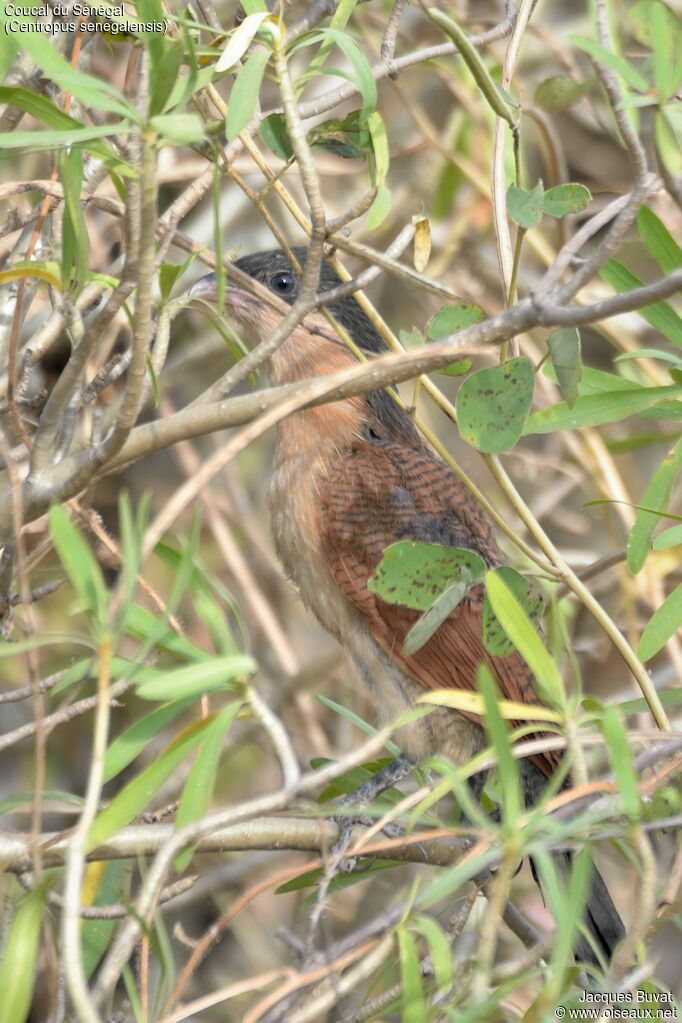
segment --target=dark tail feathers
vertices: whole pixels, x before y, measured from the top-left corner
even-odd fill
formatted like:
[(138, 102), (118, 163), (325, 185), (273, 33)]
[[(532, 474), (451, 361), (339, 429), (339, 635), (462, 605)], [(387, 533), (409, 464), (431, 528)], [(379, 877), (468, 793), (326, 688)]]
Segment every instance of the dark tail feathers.
[[(592, 877), (585, 908), (584, 923), (592, 939), (592, 944), (584, 935), (580, 935), (575, 948), (576, 959), (586, 964), (599, 965), (600, 958), (608, 964), (617, 945), (625, 936), (624, 926), (603, 879), (597, 868), (593, 865)], [(561, 854), (570, 864), (570, 853)]]

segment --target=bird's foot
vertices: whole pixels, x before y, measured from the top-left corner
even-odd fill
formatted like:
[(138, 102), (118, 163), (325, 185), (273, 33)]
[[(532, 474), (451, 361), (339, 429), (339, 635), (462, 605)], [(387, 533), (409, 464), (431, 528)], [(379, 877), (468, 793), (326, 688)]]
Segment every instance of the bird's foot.
[[(382, 794), (397, 784), (411, 773), (415, 766), (414, 762), (402, 754), (381, 769), (356, 790), (343, 800), (343, 808), (357, 807), (359, 812), (347, 814), (343, 813), (334, 818), (339, 830), (338, 838), (331, 850), (331, 866), (335, 872), (341, 869), (345, 872), (351, 872), (357, 868), (357, 860), (353, 858), (346, 858), (345, 854), (351, 842), (353, 830), (357, 825), (370, 826), (375, 822), (372, 818), (362, 814), (361, 808), (372, 803)], [(403, 828), (392, 822), (388, 822), (381, 831), (389, 837), (399, 837), (405, 833)]]

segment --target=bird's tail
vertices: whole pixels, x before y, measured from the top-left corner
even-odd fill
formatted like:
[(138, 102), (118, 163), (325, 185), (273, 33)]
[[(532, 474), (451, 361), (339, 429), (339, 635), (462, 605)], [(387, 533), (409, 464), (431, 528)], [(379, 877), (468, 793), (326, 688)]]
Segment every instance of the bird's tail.
[[(625, 937), (625, 928), (604, 881), (596, 866), (592, 864), (591, 880), (587, 890), (583, 912), (584, 933), (579, 934), (574, 950), (576, 960), (588, 966), (608, 965), (618, 944)], [(529, 807), (536, 803), (547, 783), (537, 765), (526, 759), (520, 762), (526, 803)], [(561, 877), (567, 882), (570, 873), (572, 856), (570, 852), (556, 852), (553, 857)], [(536, 881), (540, 882), (531, 859), (531, 866)]]
[[(593, 864), (590, 884), (588, 888), (583, 917), (585, 928), (591, 937), (590, 941), (585, 934), (580, 934), (575, 946), (575, 955), (577, 960), (587, 965), (600, 965), (600, 960), (608, 964), (611, 960), (616, 947), (625, 935), (625, 929), (621, 918), (615, 906), (602, 876)], [(566, 867), (570, 866), (570, 853), (560, 853), (557, 857), (562, 856), (566, 862)]]

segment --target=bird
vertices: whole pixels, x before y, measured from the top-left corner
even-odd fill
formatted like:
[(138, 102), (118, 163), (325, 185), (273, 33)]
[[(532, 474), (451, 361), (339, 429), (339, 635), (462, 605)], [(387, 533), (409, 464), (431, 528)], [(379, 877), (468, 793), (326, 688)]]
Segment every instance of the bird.
[[(540, 705), (531, 671), (518, 652), (495, 657), (486, 650), (482, 638), (483, 587), (475, 584), (427, 642), (411, 655), (404, 652), (403, 641), (420, 614), (415, 610), (386, 602), (368, 586), (387, 547), (401, 539), (468, 549), (480, 556), (490, 569), (505, 564), (487, 515), (455, 473), (422, 438), (409, 414), (387, 389), (380, 389), (294, 412), (278, 423), (276, 448), (268, 501), (276, 552), (306, 607), (346, 650), (376, 703), (380, 725), (397, 720), (427, 690), (455, 688), (476, 691), (477, 669), (482, 662), (490, 667), (503, 699)], [(482, 720), (474, 715), (438, 705), (427, 715), (402, 726), (394, 735), (402, 754), (354, 795), (363, 803), (406, 776), (416, 764), (433, 755), (443, 756), (460, 766), (487, 746)], [(354, 365), (357, 357), (317, 310), (296, 327), (269, 359), (268, 373), (273, 386), (313, 379)], [(574, 949), (577, 960), (591, 966), (608, 963), (626, 931), (600, 873), (593, 867), (583, 920), (591, 940), (581, 933)], [(234, 264), (288, 305), (295, 303), (302, 275), (281, 248), (243, 255)], [(229, 281), (225, 293), (226, 310), (253, 344), (268, 338), (283, 316), (276, 307)], [(330, 301), (327, 309), (368, 359), (386, 351), (387, 346), (354, 296)], [(526, 804), (532, 807), (559, 766), (560, 754), (547, 750), (519, 762)], [(190, 296), (216, 300), (216, 274), (207, 274), (192, 287)], [(336, 288), (341, 282), (332, 265), (322, 260), (317, 295)], [(304, 267), (307, 249), (296, 246), (292, 251), (297, 264)], [(571, 854), (562, 852), (555, 855), (566, 876)], [(486, 778), (481, 773), (472, 786), (478, 797)]]

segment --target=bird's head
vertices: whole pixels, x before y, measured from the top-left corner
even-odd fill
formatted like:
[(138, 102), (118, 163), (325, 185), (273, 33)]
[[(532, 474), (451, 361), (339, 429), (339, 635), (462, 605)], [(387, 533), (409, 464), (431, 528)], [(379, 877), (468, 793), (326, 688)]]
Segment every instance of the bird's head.
[[(281, 302), (293, 305), (299, 292), (301, 274), (281, 249), (248, 254), (235, 261), (235, 267), (267, 289), (276, 301), (269, 304), (262, 294), (258, 295), (229, 280), (225, 292), (225, 301), (229, 314), (244, 328), (254, 341), (263, 340), (269, 336), (281, 318)], [(333, 316), (350, 334), (357, 345), (365, 351), (376, 353), (386, 351), (385, 343), (355, 299), (351, 296), (329, 304), (329, 309)], [(189, 292), (191, 297), (214, 301), (217, 296), (216, 274), (212, 273), (199, 279)], [(318, 293), (322, 294), (337, 287), (342, 282), (330, 264), (323, 260), (320, 272)], [(325, 336), (334, 337), (334, 332), (321, 313), (311, 313), (304, 321), (309, 331), (318, 330)], [(299, 265), (305, 266), (306, 247), (293, 247), (292, 252)]]
[[(239, 284), (228, 276), (224, 302), (228, 313), (241, 327), (252, 342), (257, 343), (268, 339), (281, 321), (287, 306), (293, 305), (299, 292), (301, 274), (282, 250), (269, 250), (242, 256), (234, 264), (238, 271), (257, 282), (262, 288), (248, 290), (249, 281), (242, 278)], [(284, 384), (330, 374), (354, 364), (356, 357), (319, 310), (314, 311), (297, 327), (269, 360), (269, 371), (272, 384)], [(353, 296), (329, 303), (328, 307), (333, 316), (348, 332), (357, 346), (369, 354), (378, 354), (387, 351), (386, 344)], [(420, 442), (411, 419), (385, 390), (367, 392), (360, 403), (372, 420), (381, 424), (386, 434), (415, 444)], [(190, 291), (190, 297), (213, 301), (217, 298), (216, 274), (209, 274), (199, 280)], [(317, 294), (334, 289), (341, 283), (336, 271), (326, 262), (322, 262)], [(306, 250), (303, 246), (292, 250), (298, 265), (305, 266)], [(324, 407), (336, 409), (340, 415), (346, 406), (358, 407), (357, 399)]]

